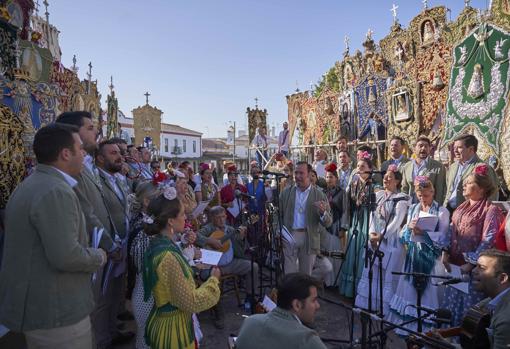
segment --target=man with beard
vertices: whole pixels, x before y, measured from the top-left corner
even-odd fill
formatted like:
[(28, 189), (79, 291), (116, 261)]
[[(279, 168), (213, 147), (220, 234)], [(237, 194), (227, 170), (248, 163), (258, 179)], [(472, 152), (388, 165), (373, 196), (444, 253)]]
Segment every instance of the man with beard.
[(399, 170), (410, 160), (403, 154), (403, 150), (405, 145), (405, 140), (398, 136), (393, 136), (390, 141), (389, 150), (390, 154), (390, 158), (382, 163), (381, 167), (381, 171), (386, 172), (389, 166), (393, 164), (396, 165)]
[(487, 329), (488, 336), (491, 343), (490, 349), (508, 348), (510, 341), (510, 253), (492, 249), (481, 252), (475, 268), (472, 273), (472, 284), (475, 289), (484, 293), (488, 298), (479, 303), (477, 306), (488, 309), (491, 313), (491, 321), (490, 325)]
[[(456, 161), (449, 167), (446, 178), (446, 182), (447, 186), (445, 200), (444, 204), (449, 210), (451, 212), (466, 200), (463, 195), (463, 181), (471, 174), (472, 174), (476, 166), (484, 163), (477, 155), (478, 139), (474, 136), (469, 134), (465, 134), (458, 137), (454, 140), (454, 153)], [(499, 189), (499, 181), (496, 174), (491, 166), (487, 166), (489, 170), (488, 174), (495, 186)], [(493, 201), (498, 199), (498, 191), (496, 190), (494, 194), (489, 199)]]
[(307, 326), (313, 325), (316, 313), (320, 306), (318, 300), (318, 290), (321, 286), (320, 282), (306, 274), (298, 273), (292, 273), (283, 277), (277, 288), (278, 294), (277, 307), (267, 314), (257, 314), (245, 319), (236, 342), (236, 349), (252, 349), (261, 348), (270, 349), (291, 348), (326, 349), (317, 332)]
[(123, 162), (120, 149), (114, 140), (108, 140), (100, 143), (96, 154), (96, 165), (97, 165), (105, 202), (109, 216), (109, 232), (112, 239), (119, 248), (112, 255), (106, 267), (102, 280), (101, 289), (106, 299), (105, 310), (109, 315), (109, 321), (106, 325), (112, 337), (112, 343), (120, 343), (133, 336), (133, 333), (119, 334), (116, 325), (119, 308), (123, 300), (125, 290), (127, 246), (129, 226), (127, 193), (124, 191), (123, 186), (116, 174), (121, 171)]
[(425, 176), (429, 178), (433, 185), (435, 190), (434, 200), (440, 205), (442, 205), (444, 200), (445, 194), (446, 173), (444, 166), (438, 161), (431, 159), (430, 155), (432, 146), (430, 139), (425, 136), (419, 136), (414, 147), (415, 158), (404, 165), (401, 171), (403, 176), (401, 191), (411, 196), (414, 204), (418, 202), (417, 198), (414, 192), (414, 180), (416, 176)]
[(348, 187), (350, 183), (351, 177), (353, 170), (351, 164), (351, 160), (349, 152), (345, 150), (340, 150), (338, 153), (338, 172), (339, 184), (341, 188), (345, 191)]
[[(84, 166), (80, 174), (76, 176), (77, 184), (74, 189), (78, 197), (85, 218), (87, 233), (92, 236), (94, 229), (103, 229), (103, 233), (99, 246), (103, 249), (108, 252), (109, 258), (118, 258), (120, 246), (113, 241), (112, 237), (110, 212), (106, 206), (106, 202), (103, 196), (103, 188), (99, 174), (99, 171), (94, 162), (93, 156), (97, 148), (96, 135), (97, 137), (97, 129), (92, 120), (91, 113), (84, 111), (62, 113), (57, 119), (58, 123), (73, 125), (77, 127), (86, 154), (83, 162)], [(93, 286), (93, 293), (96, 306), (91, 315), (91, 321), (95, 340), (99, 348), (108, 346), (113, 338), (121, 339), (124, 335), (116, 332), (111, 334), (108, 328), (110, 314), (106, 311), (105, 298), (101, 290), (101, 281), (103, 274), (102, 268), (96, 274), (96, 280)]]

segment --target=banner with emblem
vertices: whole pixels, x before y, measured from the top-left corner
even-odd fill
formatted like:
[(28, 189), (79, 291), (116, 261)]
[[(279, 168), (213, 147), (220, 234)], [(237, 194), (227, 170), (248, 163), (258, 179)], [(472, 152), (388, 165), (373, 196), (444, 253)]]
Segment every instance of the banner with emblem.
[(455, 47), (453, 53), (453, 59), (447, 108), (447, 119), (446, 130), (443, 143), (446, 144), (450, 142), (458, 135), (471, 128), (477, 130), (492, 150), (498, 155), (500, 148), (501, 124), (504, 117), (505, 107), (508, 100), (509, 79), (510, 37), (508, 32), (492, 24), (483, 23)]

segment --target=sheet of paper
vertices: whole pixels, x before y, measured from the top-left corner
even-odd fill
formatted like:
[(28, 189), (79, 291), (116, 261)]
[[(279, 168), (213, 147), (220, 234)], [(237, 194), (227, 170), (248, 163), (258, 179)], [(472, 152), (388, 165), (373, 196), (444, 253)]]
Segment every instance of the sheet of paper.
[[(469, 283), (467, 282), (463, 282), (459, 283), (450, 285), (449, 286), (453, 287), (462, 292), (466, 294), (469, 294)], [(460, 278), (461, 276), (461, 271), (460, 266), (450, 264), (451, 268), (451, 273), (447, 274), (455, 278)]]
[(94, 248), (98, 248), (102, 237), (103, 231), (104, 233), (104, 228), (99, 228), (95, 227), (93, 230), (92, 237), (92, 247)]
[(233, 201), (233, 205), (232, 207), (228, 207), (227, 209), (234, 218), (238, 216), (242, 209), (244, 208), (245, 204), (242, 200), (234, 199)]
[(281, 230), (281, 233), (282, 237), (288, 244), (293, 245), (295, 244), (295, 240), (292, 235), (284, 225)]
[[(97, 249), (99, 246), (103, 232), (104, 232), (104, 228), (100, 228), (94, 227), (92, 235), (92, 247)], [(97, 273), (95, 271), (92, 276), (92, 282), (95, 283), (97, 277)]]
[(269, 312), (273, 310), (277, 305), (266, 295), (265, 295), (263, 300), (262, 303), (261, 303), (265, 310)]
[(210, 201), (203, 201), (201, 202), (200, 202), (194, 210), (193, 209), (192, 216), (194, 218), (196, 218), (203, 213), (205, 209), (208, 205)]
[(217, 266), (223, 254), (224, 253), (216, 251), (205, 249), (200, 249), (201, 253), (201, 258), (195, 262), (215, 266)]
[(416, 225), (419, 228), (424, 231), (435, 231), (438, 221), (438, 217), (424, 212), (420, 212)]

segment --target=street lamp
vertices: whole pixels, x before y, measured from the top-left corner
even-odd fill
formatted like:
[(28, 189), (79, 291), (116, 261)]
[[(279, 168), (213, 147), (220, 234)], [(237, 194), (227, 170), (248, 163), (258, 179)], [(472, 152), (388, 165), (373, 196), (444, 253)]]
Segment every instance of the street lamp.
[(228, 122), (233, 124), (233, 126), (231, 126), (233, 129), (233, 140), (232, 138), (233, 146), (233, 161), (235, 165), (236, 146), (236, 122), (234, 121), (230, 121)]

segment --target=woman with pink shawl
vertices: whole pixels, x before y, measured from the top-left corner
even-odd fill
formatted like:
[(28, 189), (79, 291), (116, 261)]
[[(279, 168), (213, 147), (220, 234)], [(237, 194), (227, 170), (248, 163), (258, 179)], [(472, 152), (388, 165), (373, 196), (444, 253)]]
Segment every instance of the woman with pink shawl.
[[(479, 254), (483, 251), (493, 247), (496, 234), (504, 218), (503, 214), (499, 208), (492, 204), (489, 198), (496, 188), (488, 175), (488, 164), (479, 164), (463, 184), (463, 194), (466, 199), (453, 213), (450, 232), (449, 247), (443, 251), (442, 260), (447, 270), (451, 271), (451, 265), (459, 266), (462, 274), (470, 274), (476, 265)], [(453, 318), (452, 326), (459, 326), (466, 311), (484, 298), (483, 294), (474, 290), (470, 281), (467, 294), (452, 287), (446, 287), (443, 307), (451, 310)]]

